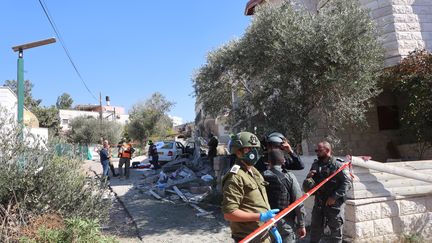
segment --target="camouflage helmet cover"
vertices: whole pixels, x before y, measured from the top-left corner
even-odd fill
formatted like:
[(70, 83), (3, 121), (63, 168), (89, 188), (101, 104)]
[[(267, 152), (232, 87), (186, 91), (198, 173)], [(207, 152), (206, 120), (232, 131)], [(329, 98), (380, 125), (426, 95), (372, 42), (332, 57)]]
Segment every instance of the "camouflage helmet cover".
[(234, 154), (236, 150), (240, 148), (244, 148), (248, 147), (253, 148), (260, 148), (260, 142), (258, 138), (255, 134), (248, 132), (241, 132), (231, 137), (230, 146), (230, 151)]

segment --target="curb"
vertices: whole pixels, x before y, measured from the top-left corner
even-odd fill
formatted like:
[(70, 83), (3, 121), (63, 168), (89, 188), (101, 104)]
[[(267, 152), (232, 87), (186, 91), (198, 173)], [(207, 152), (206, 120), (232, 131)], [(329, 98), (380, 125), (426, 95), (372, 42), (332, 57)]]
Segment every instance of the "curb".
[[(123, 208), (130, 219), (132, 219), (132, 222), (136, 230), (136, 234), (138, 239), (142, 242), (143, 240), (140, 234), (139, 233), (138, 226), (135, 220), (127, 208), (124, 203), (120, 198), (117, 193), (113, 190), (110, 184), (108, 184), (108, 187), (109, 189), (114, 195), (117, 200)], [(90, 168), (89, 168), (95, 175), (96, 177), (100, 179), (101, 178), (97, 173), (96, 171)]]

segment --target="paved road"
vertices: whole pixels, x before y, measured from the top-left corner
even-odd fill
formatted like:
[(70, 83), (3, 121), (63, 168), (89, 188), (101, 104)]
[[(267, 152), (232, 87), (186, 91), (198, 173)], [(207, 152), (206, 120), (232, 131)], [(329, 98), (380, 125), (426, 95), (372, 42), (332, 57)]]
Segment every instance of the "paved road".
[[(112, 178), (110, 183), (113, 191), (115, 192), (130, 214), (137, 225), (138, 229), (139, 235), (143, 242), (174, 242), (178, 243), (183, 242), (191, 243), (196, 242), (232, 242), (230, 238), (230, 231), (228, 225), (223, 219), (219, 209), (217, 208), (205, 208), (213, 212), (213, 214), (205, 217), (200, 217), (194, 216), (197, 212), (189, 206), (178, 201), (175, 203), (157, 200), (135, 187), (143, 178), (143, 171), (131, 170), (131, 175), (129, 180), (116, 178)], [(94, 171), (99, 174), (101, 173), (101, 164), (97, 161), (86, 161), (86, 168)]]

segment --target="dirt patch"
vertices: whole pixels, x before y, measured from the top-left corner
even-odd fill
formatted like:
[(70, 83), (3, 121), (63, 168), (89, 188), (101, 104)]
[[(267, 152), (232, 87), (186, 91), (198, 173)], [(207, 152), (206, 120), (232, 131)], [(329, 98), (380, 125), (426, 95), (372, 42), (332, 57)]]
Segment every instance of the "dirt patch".
[(53, 230), (57, 230), (64, 229), (65, 225), (64, 220), (60, 215), (56, 214), (46, 214), (44, 215), (35, 217), (30, 219), (29, 223), (25, 227), (21, 228), (20, 236), (26, 237), (30, 239), (36, 239), (37, 241), (38, 236), (38, 232), (40, 229)]
[(133, 239), (136, 241), (128, 241), (131, 242), (139, 242), (138, 235), (138, 231), (131, 217), (127, 213), (120, 202), (114, 198), (113, 203), (109, 215), (109, 222), (103, 226), (102, 230), (104, 235), (109, 235), (114, 236), (120, 240), (121, 242), (126, 239)]

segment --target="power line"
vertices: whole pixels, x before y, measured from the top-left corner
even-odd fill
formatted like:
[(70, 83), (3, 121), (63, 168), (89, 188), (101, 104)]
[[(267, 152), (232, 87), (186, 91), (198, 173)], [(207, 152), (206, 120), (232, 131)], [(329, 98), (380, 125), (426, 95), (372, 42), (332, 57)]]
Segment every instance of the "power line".
[(38, 0), (40, 5), (42, 8), (50, 24), (54, 31), (56, 36), (59, 40), (60, 43), (68, 58), (70, 63), (86, 89), (95, 100), (98, 100), (92, 91), (90, 90), (81, 74), (78, 69), (77, 66), (73, 60), (68, 49), (67, 48), (59, 31), (52, 17), (49, 12), (44, 0)]

